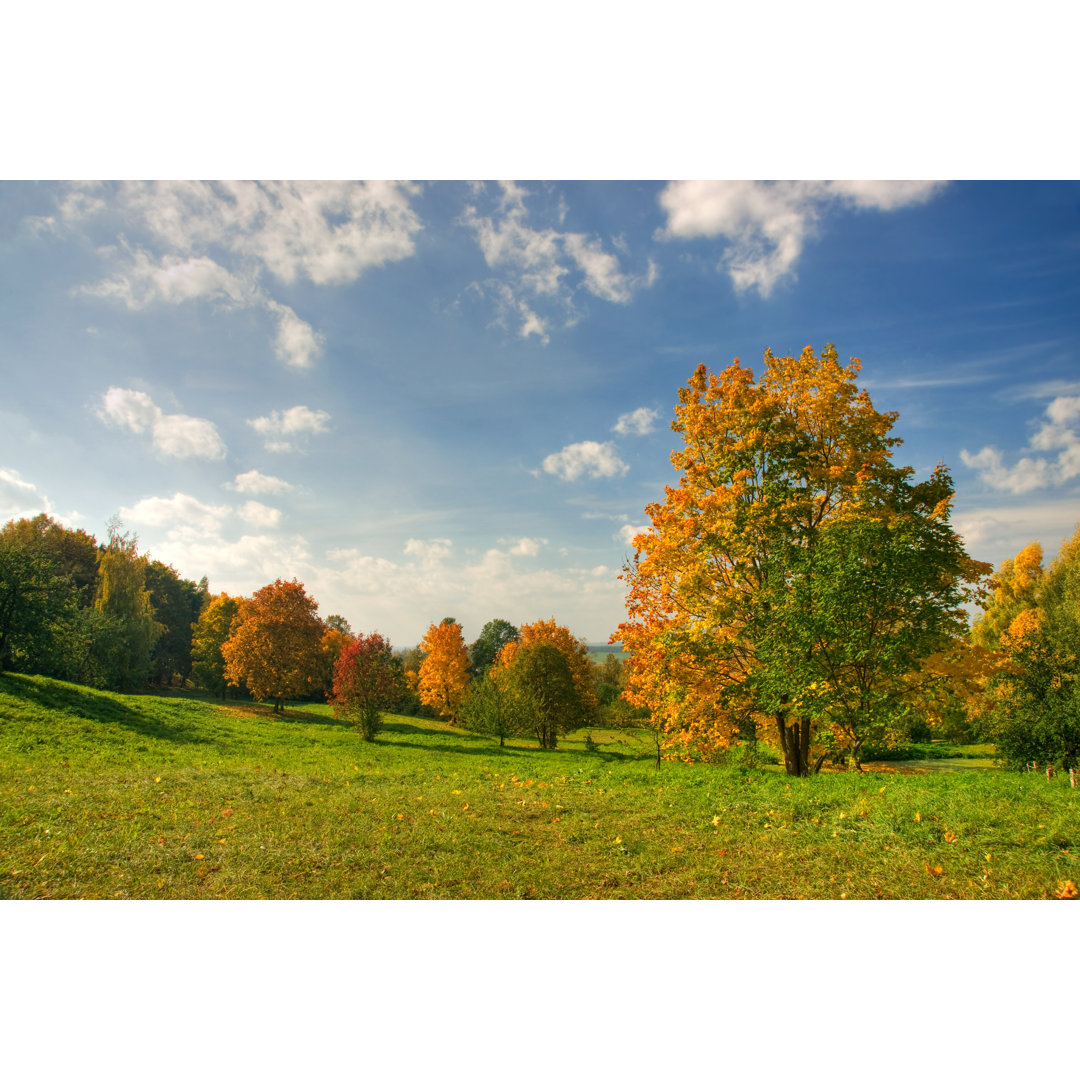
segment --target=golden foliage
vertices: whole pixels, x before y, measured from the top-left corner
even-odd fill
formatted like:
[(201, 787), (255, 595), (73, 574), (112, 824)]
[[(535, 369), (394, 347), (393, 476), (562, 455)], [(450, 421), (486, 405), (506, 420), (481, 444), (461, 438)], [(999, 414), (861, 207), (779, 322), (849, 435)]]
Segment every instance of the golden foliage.
[(430, 625), (421, 643), (421, 648), (426, 654), (417, 674), (409, 680), (415, 688), (422, 703), (431, 706), (451, 723), (456, 723), (465, 689), (469, 681), (467, 648), (463, 639), (461, 628), (457, 623), (445, 622)]

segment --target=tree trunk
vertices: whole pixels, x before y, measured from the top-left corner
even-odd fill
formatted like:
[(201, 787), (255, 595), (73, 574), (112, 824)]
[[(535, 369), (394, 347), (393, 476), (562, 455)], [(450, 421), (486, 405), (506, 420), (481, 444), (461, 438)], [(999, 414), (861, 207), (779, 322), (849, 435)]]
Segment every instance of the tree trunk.
[(808, 776), (809, 721), (803, 721), (801, 728), (787, 724), (787, 713), (777, 711), (775, 718), (785, 761), (785, 768), (788, 775), (800, 777)]

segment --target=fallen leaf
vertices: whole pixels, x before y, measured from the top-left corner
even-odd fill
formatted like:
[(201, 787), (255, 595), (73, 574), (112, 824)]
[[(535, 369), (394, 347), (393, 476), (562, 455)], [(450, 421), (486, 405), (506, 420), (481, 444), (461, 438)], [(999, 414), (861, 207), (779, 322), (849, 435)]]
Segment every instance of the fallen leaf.
[(204, 855), (200, 853), (198, 853), (193, 857), (197, 860), (202, 860), (204, 859)]
[(1054, 897), (1062, 900), (1071, 899), (1077, 899), (1080, 895), (1080, 891), (1072, 880), (1068, 880), (1063, 882), (1059, 882), (1059, 888)]
[(944, 871), (939, 864), (932, 868), (927, 863), (926, 870), (932, 877), (940, 877)]

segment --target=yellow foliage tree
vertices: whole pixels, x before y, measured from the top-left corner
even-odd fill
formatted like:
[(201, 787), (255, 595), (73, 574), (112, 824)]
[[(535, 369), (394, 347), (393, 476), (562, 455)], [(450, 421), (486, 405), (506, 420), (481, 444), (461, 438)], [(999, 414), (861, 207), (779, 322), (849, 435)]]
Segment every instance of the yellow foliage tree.
[(463, 696), (469, 681), (469, 657), (460, 626), (452, 620), (444, 620), (439, 624), (430, 625), (421, 643), (421, 648), (426, 654), (417, 674), (407, 673), (407, 677), (415, 687), (422, 703), (432, 707), (452, 724), (458, 721)]
[(778, 742), (790, 775), (809, 773), (811, 742), (820, 741), (824, 753), (848, 752), (855, 761), (863, 740), (879, 733), (900, 708), (911, 670), (967, 629), (962, 604), (978, 595), (977, 583), (990, 568), (968, 558), (948, 521), (953, 490), (947, 470), (940, 466), (923, 484), (910, 484), (911, 469), (892, 465), (894, 413), (878, 413), (857, 383), (859, 360), (842, 367), (831, 344), (818, 357), (808, 346), (798, 358), (765, 353), (761, 380), (737, 361), (717, 376), (701, 365), (680, 394), (673, 427), (685, 443), (671, 458), (681, 481), (646, 509), (652, 527), (634, 538), (634, 561), (626, 568), (628, 620), (614, 637), (631, 653), (626, 698), (648, 708), (672, 739), (706, 757), (759, 728)]

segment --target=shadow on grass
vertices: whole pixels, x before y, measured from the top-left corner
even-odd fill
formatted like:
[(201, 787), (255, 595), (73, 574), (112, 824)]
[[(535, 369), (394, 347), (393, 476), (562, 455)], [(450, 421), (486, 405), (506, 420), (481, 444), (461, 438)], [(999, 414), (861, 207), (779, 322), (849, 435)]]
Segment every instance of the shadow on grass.
[(0, 676), (0, 687), (15, 696), (44, 710), (64, 713), (97, 723), (117, 725), (148, 737), (182, 744), (203, 744), (211, 741), (193, 732), (183, 720), (177, 727), (147, 716), (141, 711), (93, 689), (54, 681), (39, 684), (34, 677), (8, 673)]

